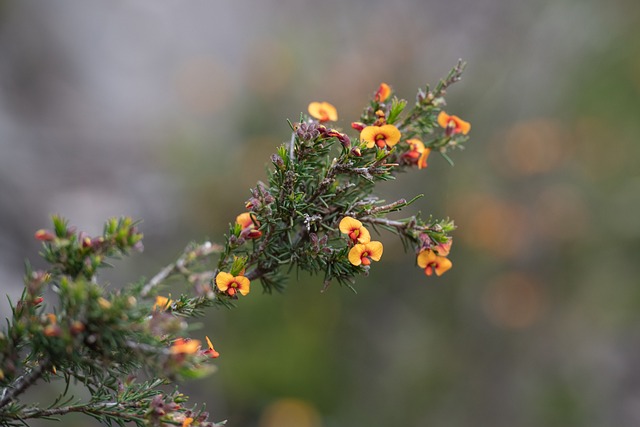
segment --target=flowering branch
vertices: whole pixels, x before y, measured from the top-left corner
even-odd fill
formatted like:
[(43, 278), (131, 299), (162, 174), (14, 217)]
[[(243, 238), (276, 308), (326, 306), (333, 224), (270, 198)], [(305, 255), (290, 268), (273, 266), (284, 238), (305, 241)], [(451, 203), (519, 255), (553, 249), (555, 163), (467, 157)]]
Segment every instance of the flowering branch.
[[(281, 291), (292, 268), (323, 276), (323, 292), (335, 281), (353, 290), (356, 277), (368, 273), (374, 263), (383, 260), (384, 243), (373, 239), (370, 230), (384, 229), (397, 236), (427, 276), (443, 274), (453, 266), (448, 257), (452, 242), (453, 221), (415, 216), (392, 220), (385, 216), (411, 205), (422, 196), (387, 203), (374, 194), (378, 182), (392, 180), (401, 172), (426, 169), (430, 151), (436, 151), (449, 161), (448, 151), (465, 145), (471, 124), (443, 110), (445, 94), (449, 86), (459, 80), (465, 63), (461, 62), (433, 89), (419, 90), (415, 105), (406, 111), (407, 101), (395, 97), (391, 87), (382, 82), (357, 122), (350, 123), (355, 136), (329, 126), (339, 118), (336, 108), (327, 102), (312, 102), (297, 123), (290, 123), (292, 133), (289, 142), (280, 146), (272, 157), (266, 181), (257, 183), (245, 205), (246, 211), (237, 215), (221, 245), (208, 242), (188, 245), (180, 256), (148, 280), (108, 292), (100, 283), (98, 271), (108, 265), (108, 260), (142, 250), (142, 235), (131, 218), (109, 218), (99, 236), (90, 236), (69, 226), (66, 220), (54, 215), (52, 230), (38, 230), (34, 236), (43, 243), (42, 254), (50, 268), (36, 272), (27, 267), (24, 292), (17, 303), (11, 306), (12, 315), (0, 336), (0, 426), (24, 425), (28, 419), (53, 417), (75, 412), (87, 414), (106, 424), (131, 422), (137, 425), (217, 426), (204, 411), (186, 407), (187, 396), (164, 389), (176, 379), (199, 378), (217, 369), (210, 363), (220, 355), (207, 335), (204, 341), (187, 337), (187, 319), (198, 316), (208, 307), (234, 307), (240, 298), (250, 294), (252, 282), (259, 281), (266, 292)], [(20, 401), (21, 394), (39, 381), (48, 382), (55, 378), (84, 385), (92, 397), (86, 402), (65, 401), (66, 388), (49, 408)], [(174, 275), (190, 286), (191, 291), (175, 298), (159, 294)], [(51, 289), (57, 297), (45, 301), (43, 293)], [(137, 382), (143, 372), (152, 379)]]

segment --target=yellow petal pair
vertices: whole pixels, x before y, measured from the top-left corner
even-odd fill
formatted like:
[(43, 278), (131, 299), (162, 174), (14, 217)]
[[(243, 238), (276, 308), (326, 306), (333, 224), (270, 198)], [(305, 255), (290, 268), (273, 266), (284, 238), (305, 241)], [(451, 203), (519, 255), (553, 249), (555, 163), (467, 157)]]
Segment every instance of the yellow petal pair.
[(417, 258), (417, 262), (418, 266), (425, 269), (425, 275), (430, 276), (435, 272), (437, 276), (441, 276), (443, 274), (451, 268), (452, 268), (452, 262), (447, 258), (443, 256), (436, 255), (434, 251), (428, 249), (420, 252)]
[(383, 253), (383, 246), (381, 242), (376, 241), (372, 241), (364, 244), (358, 243), (349, 251), (348, 257), (349, 261), (355, 266), (364, 265), (370, 265), (371, 261), (379, 261)]
[(237, 276), (233, 276), (232, 274), (225, 272), (219, 272), (215, 279), (216, 285), (219, 290), (226, 293), (231, 296), (235, 295), (238, 291), (241, 295), (246, 296), (250, 291), (250, 280), (244, 276), (241, 275)]
[(360, 134), (360, 140), (366, 142), (367, 148), (371, 148), (375, 145), (381, 148), (388, 147), (392, 147), (398, 143), (401, 137), (401, 132), (393, 125), (388, 124), (380, 126), (368, 126), (363, 129)]
[(340, 221), (339, 228), (342, 233), (347, 234), (353, 243), (366, 243), (370, 241), (370, 234), (368, 230), (364, 227), (360, 221), (352, 217), (346, 216)]

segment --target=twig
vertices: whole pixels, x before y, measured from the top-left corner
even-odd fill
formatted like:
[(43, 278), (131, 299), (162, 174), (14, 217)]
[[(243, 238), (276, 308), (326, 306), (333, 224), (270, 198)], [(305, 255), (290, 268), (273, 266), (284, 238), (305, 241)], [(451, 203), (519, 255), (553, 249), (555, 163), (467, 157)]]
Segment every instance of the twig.
[(173, 263), (166, 266), (149, 281), (142, 289), (140, 294), (143, 298), (148, 296), (151, 291), (168, 277), (175, 272), (179, 272), (187, 276), (189, 275), (189, 271), (186, 269), (186, 265), (197, 259), (206, 257), (212, 253), (221, 251), (221, 247), (210, 242), (206, 242), (192, 249), (185, 248), (184, 253)]
[(37, 381), (41, 377), (43, 372), (51, 367), (51, 363), (48, 359), (44, 359), (37, 367), (27, 374), (24, 375), (17, 379), (14, 386), (4, 388), (0, 402), (0, 409), (5, 406)]
[(129, 421), (138, 420), (142, 421), (144, 418), (138, 415), (126, 414), (123, 410), (127, 408), (120, 403), (114, 402), (107, 402), (97, 405), (89, 405), (91, 404), (66, 406), (57, 408), (45, 409), (34, 409), (26, 410), (21, 413), (15, 415), (23, 419), (32, 418), (40, 418), (66, 414), (76, 412), (97, 415), (102, 415), (114, 418), (119, 418), (129, 420)]
[(294, 154), (295, 138), (295, 134), (296, 133), (292, 132), (290, 141), (289, 150), (289, 154), (290, 160), (293, 164), (294, 158)]

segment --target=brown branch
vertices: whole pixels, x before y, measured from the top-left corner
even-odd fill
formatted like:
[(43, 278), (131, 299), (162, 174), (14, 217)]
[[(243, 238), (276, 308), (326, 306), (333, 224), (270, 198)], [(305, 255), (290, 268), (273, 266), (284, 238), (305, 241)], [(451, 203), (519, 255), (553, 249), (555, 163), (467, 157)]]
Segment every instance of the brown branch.
[(118, 419), (123, 419), (129, 421), (133, 421), (138, 420), (143, 422), (144, 418), (138, 415), (128, 414), (124, 411), (128, 407), (116, 402), (107, 402), (92, 406), (91, 404), (67, 406), (57, 408), (43, 409), (32, 409), (23, 411), (20, 413), (15, 414), (14, 418), (17, 419), (39, 418), (48, 417), (59, 415), (64, 415), (70, 413), (84, 413), (90, 415), (105, 416)]
[(42, 375), (45, 370), (49, 369), (52, 365), (49, 359), (45, 358), (35, 369), (17, 379), (13, 387), (9, 386), (4, 388), (2, 394), (0, 401), (0, 408), (4, 407), (37, 381)]
[(186, 269), (186, 266), (197, 259), (203, 258), (213, 253), (221, 251), (221, 246), (210, 242), (206, 242), (192, 249), (186, 248), (183, 254), (173, 263), (166, 266), (149, 281), (143, 288), (140, 293), (143, 298), (148, 296), (151, 291), (168, 277), (177, 272), (187, 276), (191, 273)]

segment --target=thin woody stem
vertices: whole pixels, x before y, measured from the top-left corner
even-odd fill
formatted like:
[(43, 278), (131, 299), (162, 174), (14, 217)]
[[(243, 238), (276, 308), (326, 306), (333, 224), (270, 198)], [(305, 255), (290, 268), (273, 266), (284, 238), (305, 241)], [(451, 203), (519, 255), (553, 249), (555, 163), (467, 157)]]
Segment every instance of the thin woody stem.
[(99, 415), (131, 421), (143, 421), (144, 417), (139, 415), (129, 414), (123, 411), (126, 406), (116, 402), (107, 402), (99, 404), (72, 405), (57, 408), (45, 409), (29, 409), (15, 415), (17, 419), (18, 415), (22, 419), (48, 417), (58, 415), (62, 415), (70, 413), (83, 413), (93, 415)]
[(369, 223), (374, 224), (379, 224), (384, 225), (389, 227), (393, 227), (401, 230), (407, 228), (408, 223), (406, 222), (391, 220), (385, 218), (369, 217), (360, 218), (360, 221)]
[(140, 293), (143, 298), (148, 296), (149, 293), (157, 286), (174, 273), (178, 272), (186, 276), (190, 275), (187, 266), (187, 265), (198, 259), (203, 258), (213, 253), (222, 251), (219, 245), (206, 242), (192, 249), (187, 247), (184, 252), (175, 262), (168, 265), (155, 275), (143, 288)]
[(5, 406), (37, 381), (42, 375), (45, 370), (50, 368), (52, 364), (49, 359), (44, 359), (37, 367), (28, 373), (18, 378), (13, 387), (8, 387), (4, 388), (0, 402), (0, 408)]

